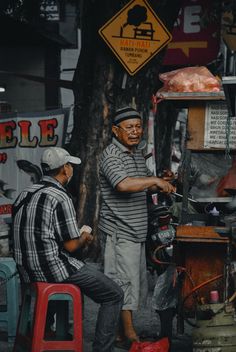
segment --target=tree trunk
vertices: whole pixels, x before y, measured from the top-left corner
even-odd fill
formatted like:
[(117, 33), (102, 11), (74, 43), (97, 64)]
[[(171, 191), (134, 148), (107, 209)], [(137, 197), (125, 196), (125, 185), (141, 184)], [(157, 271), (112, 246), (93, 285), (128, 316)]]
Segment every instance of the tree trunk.
[(156, 159), (156, 167), (157, 171), (161, 171), (165, 169), (170, 169), (171, 164), (173, 140), (174, 136), (175, 127), (178, 115), (178, 111), (175, 107), (172, 101), (164, 101), (160, 103), (162, 104), (157, 105), (157, 110), (155, 116), (155, 139), (154, 143)]
[[(76, 71), (73, 79), (75, 104), (74, 117), (74, 127), (70, 146), (70, 150), (82, 159), (81, 169), (74, 179), (71, 192), (76, 192), (77, 204), (76, 203), (78, 221), (80, 225), (85, 224), (91, 225), (96, 233), (100, 203), (100, 195), (98, 177), (98, 161), (102, 151), (111, 139), (111, 118), (115, 109), (124, 104), (129, 105), (135, 103), (138, 110), (143, 113), (144, 120), (150, 109), (152, 94), (156, 92), (159, 83), (158, 75), (164, 53), (164, 49), (159, 53), (134, 76), (130, 76), (116, 58), (112, 52), (98, 35), (98, 30), (122, 8), (126, 5), (129, 1), (91, 0), (81, 1), (81, 14), (82, 48)], [(164, 0), (149, 0), (149, 4), (171, 33), (180, 6), (180, 1)], [(126, 79), (126, 86), (121, 84)]]

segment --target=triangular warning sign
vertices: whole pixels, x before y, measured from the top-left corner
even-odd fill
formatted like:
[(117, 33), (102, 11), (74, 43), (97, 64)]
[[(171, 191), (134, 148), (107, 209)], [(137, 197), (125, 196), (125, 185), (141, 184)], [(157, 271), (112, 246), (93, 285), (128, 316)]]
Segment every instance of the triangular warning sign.
[(134, 75), (139, 70), (163, 48), (171, 41), (172, 37), (171, 35), (162, 22), (157, 16), (146, 0), (132, 0), (99, 30), (99, 33), (113, 52), (117, 57), (130, 75)]

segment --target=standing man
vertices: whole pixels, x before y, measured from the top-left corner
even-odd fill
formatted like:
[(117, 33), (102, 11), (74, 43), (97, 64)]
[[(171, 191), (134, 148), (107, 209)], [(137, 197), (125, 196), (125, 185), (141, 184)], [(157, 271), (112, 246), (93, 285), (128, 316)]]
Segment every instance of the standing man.
[(147, 192), (161, 190), (168, 193), (175, 191), (175, 187), (168, 182), (160, 178), (153, 176), (147, 168), (141, 151), (137, 147), (142, 138), (143, 130), (141, 115), (134, 109), (130, 107), (126, 107), (116, 111), (113, 121), (112, 129), (113, 135), (112, 143), (103, 151), (100, 161), (100, 183), (102, 198), (102, 202), (100, 214), (99, 228), (101, 232), (101, 238), (105, 238), (104, 259), (104, 273), (118, 283), (122, 288), (124, 292), (124, 303), (121, 314), (120, 335), (116, 338), (130, 343), (139, 339), (133, 326), (132, 316), (132, 312), (138, 309), (139, 305), (145, 302), (147, 294), (146, 260), (145, 251), (145, 244), (147, 233)]
[(63, 148), (52, 147), (45, 150), (42, 156), (41, 163), (44, 176), (41, 182), (33, 185), (22, 191), (14, 204), (13, 211), (14, 257), (23, 282), (27, 283), (39, 281), (48, 282), (65, 282), (78, 285), (82, 292), (100, 305), (93, 347), (93, 352), (112, 352), (114, 344), (120, 311), (123, 301), (123, 293), (121, 288), (114, 282), (102, 273), (95, 270), (74, 257), (72, 253), (81, 247), (90, 244), (93, 240), (89, 226), (84, 225), (80, 230), (77, 224), (75, 211), (72, 200), (65, 187), (73, 176), (73, 165), (80, 164), (80, 159), (72, 156)]

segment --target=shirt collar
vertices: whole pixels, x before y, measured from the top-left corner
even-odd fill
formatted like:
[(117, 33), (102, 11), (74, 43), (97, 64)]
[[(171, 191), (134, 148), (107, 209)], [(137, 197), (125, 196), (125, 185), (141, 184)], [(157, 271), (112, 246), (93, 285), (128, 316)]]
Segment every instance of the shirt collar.
[(42, 180), (43, 182), (47, 182), (52, 183), (58, 186), (63, 189), (64, 189), (63, 185), (53, 177), (49, 176), (43, 176)]
[[(118, 147), (120, 150), (121, 148), (121, 151), (131, 154), (130, 150), (125, 146), (121, 143), (119, 141), (117, 138), (113, 137), (112, 139), (112, 143)], [(135, 147), (134, 152), (136, 152), (136, 148)]]

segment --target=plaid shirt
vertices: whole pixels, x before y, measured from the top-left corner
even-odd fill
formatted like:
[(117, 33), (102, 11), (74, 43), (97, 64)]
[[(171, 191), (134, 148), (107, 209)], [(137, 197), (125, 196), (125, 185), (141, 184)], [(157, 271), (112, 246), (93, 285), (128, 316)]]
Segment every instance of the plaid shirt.
[(58, 181), (51, 177), (44, 177), (42, 181), (47, 183), (50, 182), (46, 187), (42, 184), (35, 184), (21, 192), (14, 205), (13, 211), (28, 194), (31, 193), (31, 197), (28, 203), (20, 207), (13, 219), (13, 243), (14, 257), (21, 275), (25, 282), (39, 281), (54, 282), (61, 282), (80, 269), (85, 264), (77, 259), (72, 257), (70, 253), (65, 250), (62, 242), (77, 238), (81, 235), (77, 224), (75, 211), (72, 200), (64, 188)]

